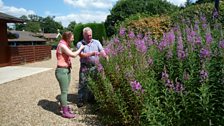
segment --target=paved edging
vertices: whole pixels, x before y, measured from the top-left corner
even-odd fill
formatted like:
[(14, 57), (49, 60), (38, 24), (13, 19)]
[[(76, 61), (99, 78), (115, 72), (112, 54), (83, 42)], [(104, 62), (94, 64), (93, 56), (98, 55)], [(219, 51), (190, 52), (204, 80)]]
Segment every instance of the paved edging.
[(6, 66), (8, 67), (4, 67), (0, 68), (0, 84), (4, 84), (4, 83), (19, 79), (25, 77), (35, 74), (39, 73), (53, 69), (54, 68), (49, 68), (33, 67), (29, 67), (13, 66)]

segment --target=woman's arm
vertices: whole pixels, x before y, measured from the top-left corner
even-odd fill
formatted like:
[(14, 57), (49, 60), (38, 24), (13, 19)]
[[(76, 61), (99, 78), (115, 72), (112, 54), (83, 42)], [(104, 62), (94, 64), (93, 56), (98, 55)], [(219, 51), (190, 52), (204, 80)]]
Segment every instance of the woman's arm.
[(67, 46), (63, 45), (61, 47), (62, 52), (71, 57), (75, 58), (81, 51), (81, 50), (85, 48), (82, 44), (81, 46), (77, 51), (73, 52), (72, 53), (71, 48), (70, 50)]
[(85, 53), (81, 53), (79, 54), (80, 58), (86, 58), (91, 56), (95, 56), (97, 52), (95, 51), (93, 52)]

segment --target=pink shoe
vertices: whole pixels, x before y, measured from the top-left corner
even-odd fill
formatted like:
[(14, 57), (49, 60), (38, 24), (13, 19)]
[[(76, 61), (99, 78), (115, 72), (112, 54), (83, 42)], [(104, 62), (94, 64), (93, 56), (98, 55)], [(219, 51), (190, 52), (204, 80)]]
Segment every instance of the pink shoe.
[(74, 118), (75, 116), (75, 114), (71, 113), (70, 114), (69, 107), (67, 106), (63, 106), (62, 109), (62, 116), (66, 118)]
[[(70, 114), (74, 114), (74, 113), (71, 107), (69, 105), (68, 107), (68, 112), (69, 110)], [(60, 113), (63, 114), (63, 107), (60, 107)]]

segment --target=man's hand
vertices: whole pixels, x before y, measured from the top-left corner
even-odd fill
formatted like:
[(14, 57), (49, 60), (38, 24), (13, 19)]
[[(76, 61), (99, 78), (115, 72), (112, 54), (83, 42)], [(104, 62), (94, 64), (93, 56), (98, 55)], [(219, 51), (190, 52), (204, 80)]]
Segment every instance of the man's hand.
[(109, 61), (109, 57), (105, 52), (104, 50), (100, 52), (103, 57), (106, 58), (107, 61)]

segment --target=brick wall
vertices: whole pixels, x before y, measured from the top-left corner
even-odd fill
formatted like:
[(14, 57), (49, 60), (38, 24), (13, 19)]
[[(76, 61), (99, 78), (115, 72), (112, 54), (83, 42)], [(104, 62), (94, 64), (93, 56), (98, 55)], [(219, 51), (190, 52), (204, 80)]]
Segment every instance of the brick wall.
[(33, 62), (40, 61), (48, 59), (52, 58), (51, 57), (51, 46), (41, 45), (35, 46), (29, 45), (25, 45), (27, 46), (22, 46), (10, 47), (11, 55), (11, 65), (15, 65), (29, 63)]

